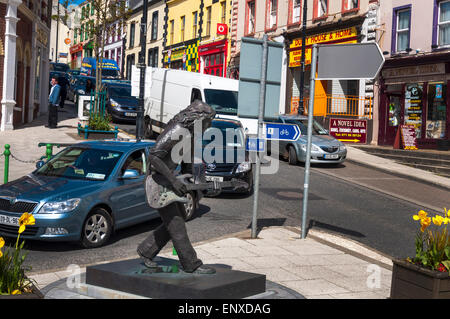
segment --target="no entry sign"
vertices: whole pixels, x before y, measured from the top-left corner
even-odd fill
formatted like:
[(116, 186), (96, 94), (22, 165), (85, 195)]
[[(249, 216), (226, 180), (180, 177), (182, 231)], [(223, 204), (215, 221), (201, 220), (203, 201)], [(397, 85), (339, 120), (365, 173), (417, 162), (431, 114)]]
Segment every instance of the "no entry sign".
[(367, 140), (367, 120), (352, 119), (348, 119), (330, 118), (329, 129), (330, 135), (343, 142), (357, 143), (361, 143), (365, 144)]

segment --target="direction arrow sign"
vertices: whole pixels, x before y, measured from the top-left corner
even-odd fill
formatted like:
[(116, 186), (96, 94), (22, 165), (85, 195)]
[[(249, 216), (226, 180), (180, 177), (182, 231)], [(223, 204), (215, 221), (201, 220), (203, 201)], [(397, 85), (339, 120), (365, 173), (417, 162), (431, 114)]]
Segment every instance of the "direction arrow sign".
[(324, 45), (318, 45), (318, 75), (316, 80), (323, 80), (344, 79), (348, 80), (367, 79), (374, 79), (378, 74), (384, 63), (385, 59), (377, 43), (358, 43), (354, 44)]
[(267, 139), (279, 140), (290, 141), (295, 141), (299, 139), (301, 135), (301, 132), (298, 126), (294, 124), (269, 123), (264, 123), (265, 127), (264, 131)]

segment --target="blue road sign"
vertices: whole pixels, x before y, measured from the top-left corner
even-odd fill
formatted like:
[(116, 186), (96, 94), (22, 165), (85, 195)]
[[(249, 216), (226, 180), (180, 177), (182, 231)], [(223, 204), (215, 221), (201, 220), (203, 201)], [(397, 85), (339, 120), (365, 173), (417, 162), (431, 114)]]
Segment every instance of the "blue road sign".
[(265, 150), (265, 140), (263, 139), (253, 138), (251, 137), (247, 139), (246, 148), (247, 151), (260, 152), (264, 152)]
[(301, 132), (298, 126), (294, 124), (271, 123), (265, 123), (265, 130), (266, 139), (278, 140), (291, 141), (295, 141), (299, 139), (301, 135)]

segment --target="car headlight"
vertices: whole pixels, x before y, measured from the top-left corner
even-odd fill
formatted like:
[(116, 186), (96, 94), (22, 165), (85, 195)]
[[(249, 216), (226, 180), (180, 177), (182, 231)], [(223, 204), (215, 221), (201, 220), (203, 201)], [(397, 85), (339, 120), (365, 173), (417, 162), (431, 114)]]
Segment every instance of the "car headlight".
[[(313, 144), (311, 144), (311, 151), (316, 152), (320, 152), (321, 150), (320, 148)], [(301, 147), (302, 151), (306, 152), (307, 148), (307, 144), (301, 144)]]
[(78, 94), (85, 95), (85, 91), (81, 89), (78, 89), (77, 92)]
[(251, 169), (251, 163), (249, 162), (243, 162), (241, 163), (240, 163), (236, 170), (236, 173), (240, 173), (250, 171)]
[(115, 101), (111, 99), (110, 102), (111, 106), (114, 107), (119, 107), (120, 105)]
[(79, 204), (81, 200), (82, 199), (76, 198), (72, 199), (70, 199), (65, 201), (57, 202), (48, 202), (44, 204), (41, 208), (38, 213), (43, 214), (60, 214), (69, 212), (75, 209)]
[(346, 146), (344, 145), (340, 145), (339, 147), (339, 151), (345, 151), (346, 150)]

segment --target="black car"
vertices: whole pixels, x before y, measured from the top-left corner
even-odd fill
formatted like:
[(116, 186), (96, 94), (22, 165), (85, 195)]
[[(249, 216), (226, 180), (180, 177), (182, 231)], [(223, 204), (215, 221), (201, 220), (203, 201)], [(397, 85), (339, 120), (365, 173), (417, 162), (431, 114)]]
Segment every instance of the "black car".
[[(242, 125), (239, 121), (226, 119), (214, 119), (210, 128), (207, 129), (203, 135), (202, 144), (202, 151), (203, 161), (206, 166), (206, 181), (216, 181), (220, 182), (235, 179), (242, 180), (248, 184), (248, 188), (224, 188), (221, 192), (233, 192), (250, 194), (253, 190), (253, 166), (249, 159), (249, 156), (245, 146), (245, 135)], [(211, 196), (218, 195), (219, 192), (207, 195)]]
[(131, 96), (131, 85), (123, 83), (105, 83), (106, 95), (106, 108), (107, 112), (111, 115), (113, 122), (122, 121), (136, 123), (136, 109), (138, 105), (138, 98)]

